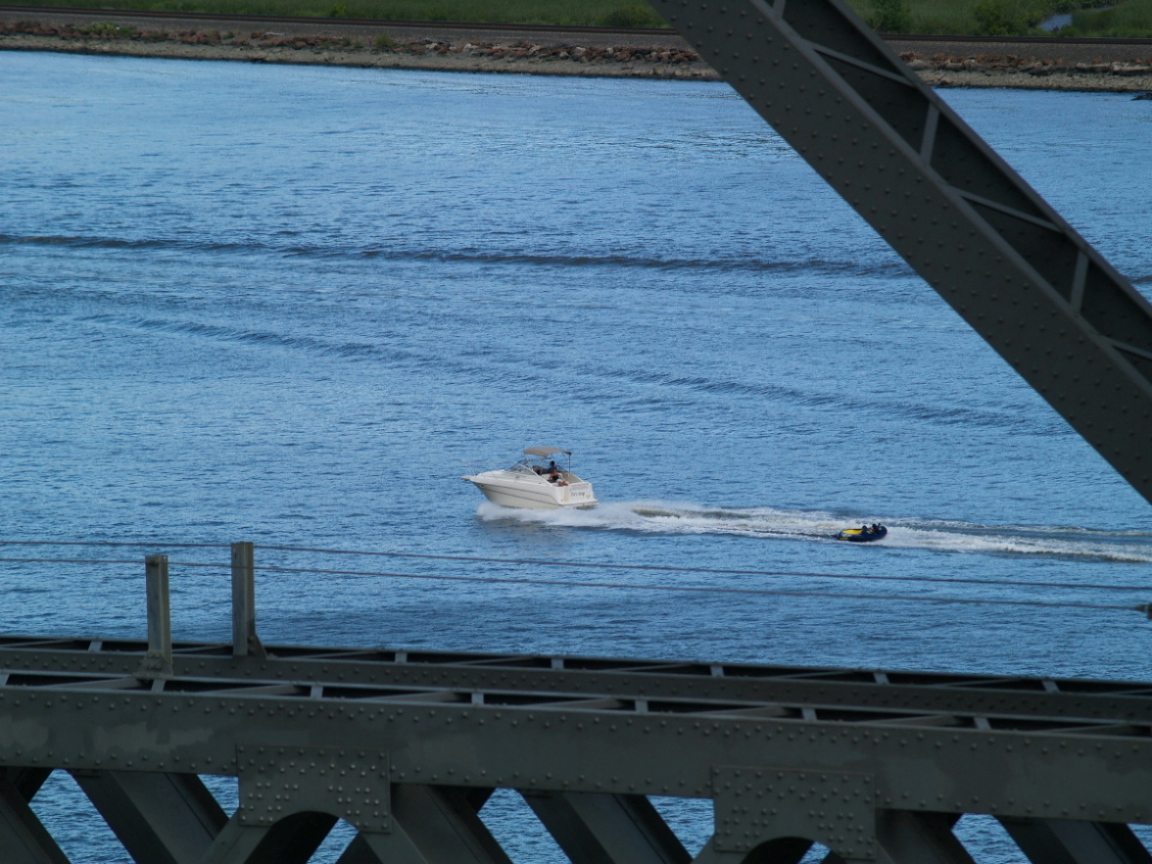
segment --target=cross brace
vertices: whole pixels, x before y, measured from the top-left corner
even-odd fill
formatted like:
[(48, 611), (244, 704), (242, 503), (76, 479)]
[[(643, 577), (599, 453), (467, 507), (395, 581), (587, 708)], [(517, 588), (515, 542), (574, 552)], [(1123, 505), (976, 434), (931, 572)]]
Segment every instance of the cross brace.
[[(551, 689), (419, 686), (389, 678), (406, 664), (377, 664), (371, 684), (341, 681), (345, 664), (310, 678), (261, 678), (255, 670), (294, 661), (226, 656), (214, 677), (166, 676), (13, 669), (10, 647), (0, 695), (0, 845), (4, 861), (62, 864), (66, 859), (28, 805), (50, 770), (68, 770), (135, 860), (152, 864), (255, 864), (307, 861), (340, 818), (359, 831), (339, 863), (506, 864), (507, 855), (484, 825), (482, 807), (494, 788), (516, 789), (576, 864), (797, 862), (813, 842), (823, 843), (844, 861), (965, 863), (971, 857), (950, 830), (962, 813), (988, 814), (1000, 819), (1024, 852), (1037, 861), (1150, 863), (1146, 851), (1127, 824), (1152, 822), (1152, 716), (1133, 723), (1106, 714), (1107, 700), (1052, 716), (931, 711), (920, 705), (878, 708), (775, 700), (769, 683), (757, 698), (714, 699), (714, 676), (685, 676), (678, 696), (656, 695), (642, 686), (668, 687), (668, 676), (615, 678), (626, 690), (564, 691), (574, 673), (556, 668)], [(694, 860), (649, 801), (650, 796), (709, 799), (715, 812), (714, 835)], [(238, 777), (241, 806), (229, 815), (209, 794), (197, 775), (222, 774)], [(603, 660), (589, 665), (642, 669), (644, 660)], [(464, 675), (465, 656), (453, 655), (453, 675)], [(123, 661), (137, 669), (145, 644)], [(1080, 695), (1048, 692), (1045, 698), (1079, 700)], [(1152, 685), (1128, 683), (1120, 689), (1150, 691)]]
[(653, 0), (653, 5), (722, 76), (986, 341), (1082, 435), (1144, 498), (1152, 502), (1152, 306), (1082, 238), (877, 37), (841, 0)]

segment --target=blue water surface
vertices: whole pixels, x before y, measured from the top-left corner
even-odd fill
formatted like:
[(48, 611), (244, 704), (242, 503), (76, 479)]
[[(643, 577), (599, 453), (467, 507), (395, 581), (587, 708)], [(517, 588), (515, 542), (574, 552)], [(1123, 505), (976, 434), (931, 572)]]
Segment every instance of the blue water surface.
[[(259, 630), (265, 642), (580, 654), (1147, 679), (1152, 627), (1133, 607), (1152, 600), (1152, 526), (1147, 505), (724, 84), (290, 67), (5, 52), (0, 65), (0, 541), (141, 542), (141, 547), (0, 546), (0, 557), (115, 558), (120, 564), (0, 563), (6, 633), (143, 637), (143, 554), (170, 553), (176, 639), (229, 639), (227, 548), (183, 549), (174, 543), (232, 543), (501, 559), (497, 561), (357, 557), (257, 549), (258, 563), (358, 573), (258, 573)], [(1152, 104), (1118, 94), (954, 89), (945, 98), (1141, 290), (1152, 286)], [(602, 505), (586, 512), (512, 512), (487, 503), (460, 475), (512, 463), (525, 445), (572, 448), (575, 470), (593, 482)], [(884, 543), (862, 547), (829, 539), (840, 528), (867, 520), (890, 526)], [(602, 582), (604, 587), (427, 580), (413, 575)], [(675, 593), (670, 586), (789, 593)], [(519, 559), (651, 570), (512, 564)]]

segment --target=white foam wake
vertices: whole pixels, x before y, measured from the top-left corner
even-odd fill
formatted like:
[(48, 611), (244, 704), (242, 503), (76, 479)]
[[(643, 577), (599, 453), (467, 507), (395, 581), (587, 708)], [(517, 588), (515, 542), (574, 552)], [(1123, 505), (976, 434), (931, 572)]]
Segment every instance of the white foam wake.
[(879, 514), (851, 514), (771, 508), (708, 508), (685, 502), (649, 501), (602, 503), (589, 510), (513, 510), (484, 501), (477, 510), (478, 517), (486, 521), (507, 520), (549, 526), (672, 534), (719, 534), (833, 543), (839, 530), (879, 521), (890, 529), (887, 537), (869, 547), (931, 550), (946, 553), (1049, 556), (1136, 563), (1152, 563), (1152, 532), (1112, 532), (1061, 526), (986, 525), (957, 521), (923, 519), (912, 517), (884, 517)]

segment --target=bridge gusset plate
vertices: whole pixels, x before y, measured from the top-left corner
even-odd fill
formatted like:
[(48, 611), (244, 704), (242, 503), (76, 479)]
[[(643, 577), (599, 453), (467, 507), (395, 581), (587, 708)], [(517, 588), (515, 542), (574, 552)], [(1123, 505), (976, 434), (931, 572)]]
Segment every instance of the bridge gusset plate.
[(870, 775), (836, 772), (723, 766), (714, 769), (715, 832), (714, 847), (719, 852), (748, 852), (767, 841), (793, 837), (801, 837), (822, 843), (847, 858), (870, 859), (875, 856), (875, 820), (874, 781)]
[(392, 828), (388, 753), (351, 748), (311, 747), (283, 747), (239, 745), (236, 756), (239, 780), (241, 825), (271, 826), (289, 815), (306, 812), (337, 813), (361, 830), (374, 833), (388, 833)]

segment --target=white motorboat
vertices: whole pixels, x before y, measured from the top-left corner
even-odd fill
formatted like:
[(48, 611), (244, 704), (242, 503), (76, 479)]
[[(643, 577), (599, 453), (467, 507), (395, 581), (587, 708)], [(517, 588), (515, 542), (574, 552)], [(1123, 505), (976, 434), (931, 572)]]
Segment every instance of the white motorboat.
[[(597, 504), (591, 484), (572, 473), (570, 461), (571, 452), (557, 447), (529, 447), (524, 450), (525, 457), (510, 468), (483, 472), (473, 475), (464, 475), (463, 479), (476, 485), (490, 501), (505, 507), (538, 509), (587, 508)], [(567, 468), (556, 465), (555, 458), (562, 454), (568, 456)]]

